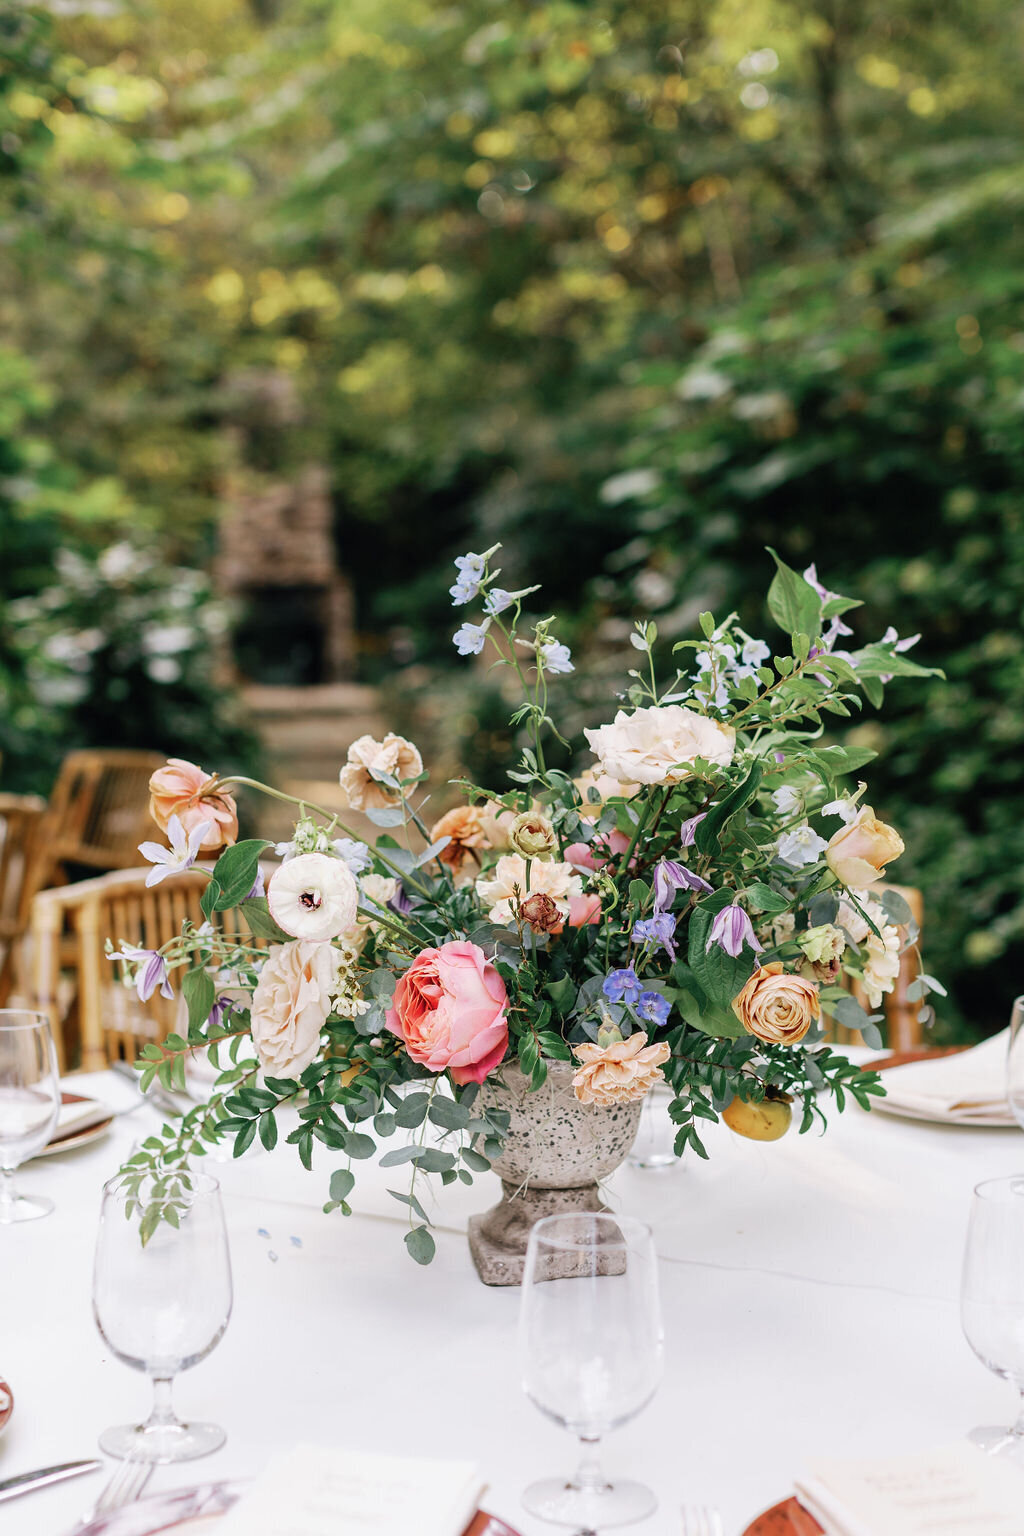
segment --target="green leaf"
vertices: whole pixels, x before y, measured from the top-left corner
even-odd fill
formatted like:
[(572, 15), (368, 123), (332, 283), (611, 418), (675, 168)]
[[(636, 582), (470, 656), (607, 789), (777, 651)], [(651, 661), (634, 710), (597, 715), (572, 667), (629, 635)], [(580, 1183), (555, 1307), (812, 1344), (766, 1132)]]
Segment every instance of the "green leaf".
[(372, 1157), (377, 1150), (376, 1145), (370, 1136), (354, 1132), (348, 1132), (344, 1134), (343, 1149), (348, 1156), (358, 1160), (364, 1160)]
[(559, 1015), (564, 1016), (572, 1010), (576, 997), (576, 984), (570, 976), (566, 975), (553, 982), (547, 983), (545, 989), (553, 1001), (555, 1008)]
[(396, 1125), (404, 1129), (413, 1129), (419, 1126), (425, 1118), (430, 1100), (430, 1094), (426, 1092), (418, 1092), (405, 1095), (395, 1113)]
[(185, 973), (181, 982), (182, 992), (188, 1008), (188, 1025), (190, 1029), (202, 1025), (208, 1018), (216, 997), (215, 983), (203, 967), (195, 967)]
[(355, 1186), (355, 1176), (349, 1169), (341, 1169), (333, 1172), (330, 1178), (329, 1189), (331, 1199), (339, 1203), (344, 1202)]
[(218, 881), (212, 877), (200, 897), (200, 908), (206, 920), (211, 921), (221, 894), (221, 889)]
[(405, 1236), (404, 1240), (410, 1255), (418, 1264), (425, 1265), (429, 1264), (435, 1255), (436, 1247), (433, 1237), (423, 1224), (410, 1230)]
[(278, 1129), (273, 1112), (267, 1111), (262, 1114), (259, 1121), (259, 1134), (262, 1145), (267, 1151), (271, 1151), (275, 1148), (278, 1138)]
[(757, 913), (774, 914), (788, 910), (791, 905), (789, 898), (775, 891), (762, 882), (756, 881), (747, 887), (744, 893), (750, 910)]
[(235, 906), (246, 897), (255, 884), (260, 854), (270, 845), (265, 839), (248, 839), (237, 843), (224, 850), (214, 867), (213, 878), (219, 885), (220, 889), (215, 904), (217, 910), (225, 910)]
[(694, 841), (699, 854), (714, 855), (720, 851), (719, 834), (733, 815), (749, 802), (758, 789), (764, 773), (764, 764), (755, 761), (742, 782), (717, 804), (713, 806), (696, 828)]
[(243, 899), (236, 904), (254, 937), (267, 939), (280, 943), (288, 942), (291, 937), (277, 923), (270, 913), (266, 897)]
[(777, 569), (770, 586), (767, 599), (769, 611), (779, 627), (789, 634), (803, 633), (813, 639), (817, 639), (821, 629), (821, 600), (816, 592), (802, 576), (783, 562), (774, 550), (769, 547), (768, 551), (775, 562)]
[(447, 1131), (456, 1131), (465, 1129), (471, 1117), (469, 1109), (455, 1101), (439, 1095), (433, 1099), (428, 1112), (428, 1117), (432, 1123)]

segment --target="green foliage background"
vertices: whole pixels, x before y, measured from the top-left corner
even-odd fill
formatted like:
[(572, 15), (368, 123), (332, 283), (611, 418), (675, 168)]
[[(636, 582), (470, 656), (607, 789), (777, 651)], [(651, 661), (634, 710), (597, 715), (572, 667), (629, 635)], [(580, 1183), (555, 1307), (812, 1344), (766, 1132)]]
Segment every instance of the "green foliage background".
[[(953, 984), (949, 1020), (991, 1030), (1007, 1016), (1024, 922), (1024, 641), (1024, 330), (1021, 12), (1007, 0), (538, 0), (156, 0), (103, 14), (0, 3), (0, 591), (9, 601), (53, 586), (58, 543), (88, 558), (125, 536), (163, 561), (203, 568), (211, 557), (224, 478), (236, 467), (239, 382), (271, 371), (292, 381), (302, 419), (256, 445), (257, 472), (282, 476), (314, 457), (331, 467), (341, 562), (356, 581), (364, 676), (417, 699), (413, 715), (477, 776), (508, 753), (501, 708), (485, 678), (468, 676), (459, 701), (446, 677), (431, 700), (429, 678), (452, 664), (446, 564), (455, 553), (504, 541), (510, 586), (542, 580), (550, 607), (572, 610), (580, 672), (567, 696), (574, 719), (601, 717), (622, 678), (609, 652), (634, 614), (653, 612), (666, 643), (692, 628), (698, 610), (739, 608), (752, 633), (764, 624), (765, 543), (867, 602), (854, 616), (857, 644), (896, 624), (949, 682), (891, 688), (882, 721), (854, 723), (850, 735), (880, 748), (871, 794), (909, 843), (899, 878), (926, 888), (928, 965)], [(34, 695), (9, 615), (0, 660), (6, 783), (39, 780), (39, 731), (52, 743), (89, 734), (88, 710), (57, 718)], [(192, 720), (205, 741), (215, 718), (213, 680), (198, 674)], [(129, 676), (128, 703), (156, 685), (143, 669)]]

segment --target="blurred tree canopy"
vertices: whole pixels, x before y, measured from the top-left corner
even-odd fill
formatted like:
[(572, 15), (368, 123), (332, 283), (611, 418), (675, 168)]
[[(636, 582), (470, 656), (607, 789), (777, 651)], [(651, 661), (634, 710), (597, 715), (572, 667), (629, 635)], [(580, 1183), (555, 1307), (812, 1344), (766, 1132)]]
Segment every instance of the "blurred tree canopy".
[[(815, 559), (828, 584), (867, 599), (854, 616), (860, 641), (895, 623), (949, 679), (921, 692), (895, 684), (882, 721), (850, 727), (884, 753), (871, 772), (874, 799), (908, 834), (899, 874), (927, 890), (930, 966), (953, 980), (960, 1012), (984, 1028), (1002, 1022), (1016, 983), (1012, 950), (1024, 930), (1024, 642), (1024, 287), (1021, 228), (1024, 159), (1018, 126), (1024, 13), (1006, 0), (456, 0), (149, 0), (135, 5), (0, 3), (0, 531), (12, 550), (2, 590), (21, 597), (44, 587), (56, 537), (94, 554), (114, 537), (148, 541), (171, 559), (202, 565), (210, 555), (244, 378), (271, 371), (288, 376), (304, 406), (300, 425), (263, 444), (261, 469), (284, 476), (313, 457), (331, 467), (341, 561), (356, 581), (365, 676), (451, 660), (445, 566), (455, 552), (503, 540), (512, 583), (543, 581), (546, 603), (572, 609), (576, 643), (598, 688), (581, 679), (581, 708), (597, 714), (616, 685), (604, 658), (632, 614), (653, 612), (667, 642), (691, 627), (700, 608), (739, 609), (756, 633), (770, 542), (794, 565)], [(464, 714), (502, 752), (493, 706), (478, 698)]]

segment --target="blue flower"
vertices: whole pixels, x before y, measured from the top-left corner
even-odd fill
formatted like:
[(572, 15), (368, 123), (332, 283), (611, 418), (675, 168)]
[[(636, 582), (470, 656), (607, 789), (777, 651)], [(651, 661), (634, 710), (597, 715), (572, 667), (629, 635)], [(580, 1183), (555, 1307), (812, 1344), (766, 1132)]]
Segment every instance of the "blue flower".
[(667, 999), (657, 992), (651, 990), (642, 992), (636, 1004), (637, 1013), (645, 1021), (658, 1028), (663, 1027), (667, 1022), (671, 1009), (671, 1005)]
[(371, 867), (372, 861), (370, 850), (366, 843), (356, 839), (344, 837), (332, 840), (332, 846), (335, 852), (346, 864), (353, 875), (359, 875)]
[(489, 622), (477, 626), (466, 621), (453, 636), (453, 641), (460, 655), (476, 655), (481, 653), (485, 644)]
[(554, 675), (571, 673), (575, 669), (570, 659), (571, 653), (569, 647), (549, 636), (538, 644), (538, 663), (545, 670)]
[(485, 613), (495, 617), (506, 609), (515, 601), (513, 594), (502, 588), (494, 587), (486, 594), (483, 605)]
[(632, 931), (632, 940), (646, 945), (653, 944), (663, 948), (673, 961), (676, 957), (676, 950), (674, 939), (676, 920), (669, 912), (654, 915), (651, 919), (637, 921)]
[(606, 978), (602, 987), (603, 994), (611, 1001), (616, 1002), (636, 1003), (642, 993), (642, 987), (633, 966), (612, 971)]
[(472, 601), (479, 593), (486, 569), (486, 557), (471, 552), (456, 558), (455, 565), (458, 572), (457, 582), (449, 589), (455, 607)]

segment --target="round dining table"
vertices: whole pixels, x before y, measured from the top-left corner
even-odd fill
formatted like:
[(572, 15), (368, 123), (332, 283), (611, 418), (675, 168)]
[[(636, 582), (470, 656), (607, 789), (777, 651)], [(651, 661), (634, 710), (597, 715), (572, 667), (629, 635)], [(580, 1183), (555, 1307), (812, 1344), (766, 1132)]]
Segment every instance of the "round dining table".
[[(659, 1509), (635, 1528), (639, 1536), (680, 1536), (682, 1504), (717, 1507), (726, 1536), (739, 1536), (759, 1511), (792, 1493), (793, 1476), (822, 1455), (874, 1456), (919, 1450), (959, 1439), (975, 1424), (1011, 1421), (1015, 1394), (975, 1360), (960, 1331), (958, 1308), (960, 1262), (972, 1187), (982, 1179), (1024, 1170), (1021, 1131), (932, 1125), (851, 1107), (823, 1135), (794, 1133), (770, 1145), (743, 1139), (721, 1124), (706, 1129), (707, 1163), (693, 1156), (666, 1170), (623, 1168), (607, 1183), (607, 1205), (651, 1224), (659, 1255), (666, 1356), (662, 1385), (642, 1414), (607, 1437), (606, 1470), (642, 1480), (657, 1492)], [(309, 1173), (288, 1146), (206, 1166), (221, 1179), (234, 1273), (234, 1311), (225, 1336), (206, 1360), (176, 1380), (174, 1396), (179, 1415), (213, 1419), (228, 1432), (225, 1448), (202, 1461), (157, 1467), (147, 1491), (256, 1475), (274, 1453), (301, 1443), (476, 1460), (488, 1481), (484, 1506), (525, 1536), (555, 1531), (522, 1511), (519, 1492), (531, 1479), (573, 1470), (578, 1447), (522, 1394), (517, 1363), (518, 1289), (484, 1287), (475, 1274), (466, 1241), (467, 1219), (498, 1196), (496, 1176), (437, 1191), (430, 1203), (438, 1253), (427, 1268), (410, 1261), (402, 1240), (408, 1212), (388, 1191), (405, 1191), (407, 1170), (359, 1163), (351, 1216), (322, 1213), (335, 1158), (321, 1148)], [(0, 1229), (0, 1373), (14, 1393), (14, 1412), (0, 1442), (0, 1478), (95, 1455), (101, 1430), (148, 1414), (149, 1383), (113, 1357), (92, 1320), (91, 1273), (102, 1184), (162, 1117), (120, 1077), (100, 1073), (70, 1077), (65, 1086), (121, 1110), (102, 1139), (21, 1168), (19, 1185), (56, 1201), (52, 1216)], [(62, 1536), (96, 1502), (109, 1468), (0, 1505), (3, 1536)]]

